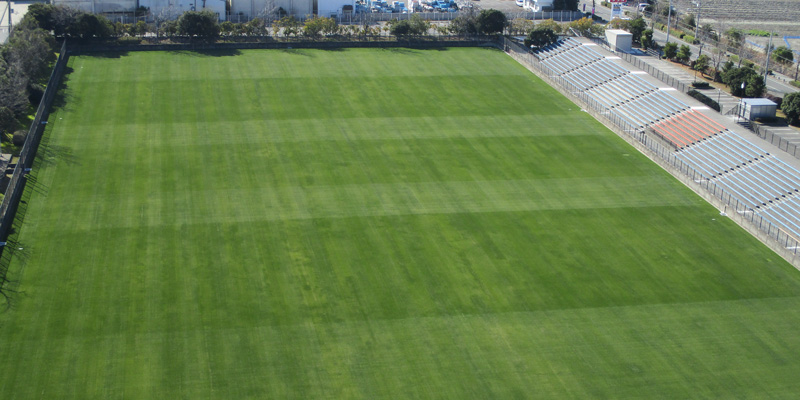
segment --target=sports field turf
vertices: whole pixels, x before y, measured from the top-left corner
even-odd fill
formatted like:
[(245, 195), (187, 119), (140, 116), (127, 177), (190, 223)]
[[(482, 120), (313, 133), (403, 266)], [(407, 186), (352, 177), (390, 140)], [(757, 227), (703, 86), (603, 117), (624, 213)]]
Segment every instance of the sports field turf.
[(675, 398), (790, 397), (800, 392), (800, 274), (569, 101), (499, 51), (487, 49), (396, 50), (250, 51), (227, 53), (146, 53), (71, 57), (62, 106), (52, 115), (25, 197), (23, 224), (17, 226), (11, 276), (20, 284), (13, 308), (0, 315), (0, 392), (3, 399), (453, 398)]

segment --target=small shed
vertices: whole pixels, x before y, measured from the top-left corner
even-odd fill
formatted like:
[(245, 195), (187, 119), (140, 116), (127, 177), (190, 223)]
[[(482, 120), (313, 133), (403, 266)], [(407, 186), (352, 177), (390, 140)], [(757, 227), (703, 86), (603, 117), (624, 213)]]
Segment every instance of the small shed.
[(740, 115), (749, 120), (753, 120), (757, 118), (773, 118), (776, 116), (777, 104), (774, 102), (765, 98), (746, 98), (741, 100), (743, 105)]
[(610, 46), (614, 49), (618, 51), (626, 52), (630, 52), (632, 44), (632, 34), (628, 32), (623, 30), (614, 29), (610, 29), (605, 31), (607, 40)]

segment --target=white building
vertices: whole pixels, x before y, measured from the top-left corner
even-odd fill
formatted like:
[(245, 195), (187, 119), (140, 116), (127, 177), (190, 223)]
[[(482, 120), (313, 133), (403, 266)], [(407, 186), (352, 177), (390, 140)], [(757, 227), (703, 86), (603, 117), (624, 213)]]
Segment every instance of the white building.
[(53, 5), (61, 5), (86, 12), (95, 13), (132, 12), (138, 7), (138, 0), (53, 0)]
[(315, 8), (317, 4), (317, 0), (231, 0), (231, 4), (230, 8), (232, 21), (237, 22), (237, 16), (247, 19), (258, 17), (268, 14), (272, 14), (276, 13), (281, 9), (288, 14), (298, 17), (314, 14)]
[(535, 12), (548, 11), (552, 10), (553, 4), (553, 0), (524, 0), (523, 5), (524, 9)]
[(318, 0), (318, 16), (329, 17), (335, 15), (341, 15), (343, 6), (346, 5), (355, 6), (354, 0)]
[(236, 21), (238, 16), (247, 19), (258, 17), (268, 14), (277, 13), (281, 8), (287, 15), (293, 15), (299, 18), (311, 15), (316, 15), (324, 17), (329, 17), (335, 15), (341, 15), (343, 6), (346, 5), (355, 6), (354, 0), (230, 0), (231, 21)]
[(175, 19), (183, 13), (187, 11), (210, 11), (219, 15), (220, 21), (225, 20), (226, 14), (226, 0), (139, 0), (139, 5), (143, 7), (149, 8), (151, 15), (156, 16), (160, 16), (169, 19)]

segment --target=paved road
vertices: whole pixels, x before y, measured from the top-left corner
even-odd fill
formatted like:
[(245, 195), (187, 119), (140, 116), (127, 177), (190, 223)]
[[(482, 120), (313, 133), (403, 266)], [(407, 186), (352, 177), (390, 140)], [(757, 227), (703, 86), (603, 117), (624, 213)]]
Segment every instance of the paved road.
[[(770, 76), (767, 80), (767, 88), (769, 93), (774, 95), (781, 96), (786, 95), (784, 94), (800, 91), (799, 89), (788, 84), (787, 82), (791, 80), (787, 77), (777, 76)], [(654, 33), (654, 38), (662, 47), (666, 42), (666, 32), (656, 31)], [(689, 45), (692, 52), (692, 59), (696, 59), (700, 53), (700, 47), (696, 45)], [(680, 44), (688, 44), (672, 36), (670, 38), (670, 42), (676, 42)]]
[[(767, 82), (767, 88), (769, 93), (774, 95), (781, 96), (786, 94), (800, 91), (799, 89), (787, 83), (792, 80), (788, 77), (778, 75), (768, 77)], [(595, 0), (595, 14), (607, 21), (610, 19), (611, 9), (600, 6), (600, 0)], [(666, 33), (656, 30), (654, 33), (654, 38), (662, 47), (666, 42)], [(582, 11), (585, 4), (587, 13), (591, 11), (593, 2), (592, 0), (581, 0), (578, 8)], [(695, 45), (690, 45), (692, 52), (692, 59), (696, 59), (700, 53), (700, 47)], [(630, 11), (633, 16), (637, 14), (636, 9), (632, 7), (624, 7), (623, 11)], [(675, 41), (681, 44), (687, 44), (671, 35), (670, 41)]]

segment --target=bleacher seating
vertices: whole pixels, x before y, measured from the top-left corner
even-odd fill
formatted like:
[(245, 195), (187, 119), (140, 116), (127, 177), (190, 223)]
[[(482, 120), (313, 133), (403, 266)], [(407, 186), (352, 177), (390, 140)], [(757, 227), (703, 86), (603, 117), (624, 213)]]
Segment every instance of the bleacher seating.
[(782, 228), (796, 239), (800, 240), (800, 196), (796, 195), (792, 195), (778, 201), (775, 201), (768, 205), (758, 210), (758, 214)]
[(791, 176), (787, 165), (771, 155), (735, 167), (720, 175), (714, 182), (731, 193), (738, 194), (737, 198), (751, 208), (757, 209), (767, 205), (772, 201), (779, 200), (793, 194), (800, 193), (800, 179), (795, 171)]
[[(725, 131), (725, 128), (718, 124), (701, 113), (690, 110), (686, 112), (679, 113), (657, 124), (653, 125), (653, 129), (664, 138), (680, 149), (697, 142)], [(662, 98), (671, 96), (662, 93)], [(677, 108), (677, 105), (672, 106)]]
[(728, 131), (724, 134), (719, 134), (708, 138), (691, 146), (685, 148), (676, 153), (677, 157), (692, 166), (708, 178), (714, 178), (738, 166), (766, 157), (769, 154), (754, 146), (748, 146), (746, 142), (733, 132)]
[(677, 157), (731, 195), (746, 207), (800, 239), (800, 172), (714, 121), (636, 75), (575, 39), (567, 39), (536, 52), (541, 62), (575, 88), (606, 108), (609, 113), (641, 129), (652, 127), (655, 132), (675, 146)]

